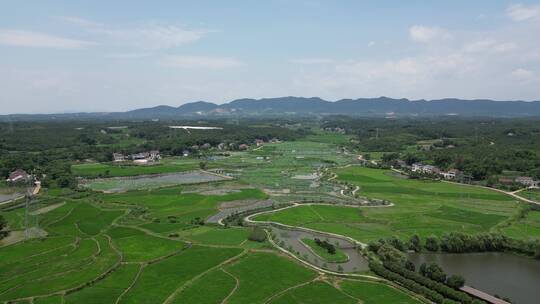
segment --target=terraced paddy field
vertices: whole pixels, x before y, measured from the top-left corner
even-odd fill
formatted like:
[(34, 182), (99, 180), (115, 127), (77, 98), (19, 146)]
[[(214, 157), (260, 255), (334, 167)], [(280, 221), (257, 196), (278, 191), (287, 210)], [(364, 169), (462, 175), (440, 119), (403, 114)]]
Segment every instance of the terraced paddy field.
[(393, 172), (388, 170), (371, 169), (363, 167), (350, 167), (337, 170), (338, 180), (360, 186), (359, 194), (369, 198), (385, 199), (392, 202), (394, 206), (357, 208), (330, 206), (301, 206), (270, 214), (261, 215), (253, 220), (272, 221), (294, 226), (301, 226), (348, 236), (363, 242), (367, 242), (396, 235), (405, 239), (414, 234), (422, 236), (439, 235), (449, 231), (460, 231), (470, 233), (475, 233), (495, 230), (519, 211), (518, 203), (508, 196), (491, 190), (469, 186), (433, 181), (412, 180), (394, 176)]
[[(248, 240), (252, 229), (243, 227), (225, 228), (218, 225), (202, 225), (205, 219), (218, 213), (220, 206), (234, 206), (268, 199), (268, 194), (251, 187), (243, 187), (232, 180), (232, 188), (225, 181), (210, 188), (206, 185), (186, 187), (186, 192), (182, 186), (108, 194), (96, 193), (78, 199), (69, 191), (52, 191), (36, 204), (36, 219), (49, 236), (44, 238), (18, 242), (8, 246), (0, 247), (0, 302), (38, 303), (220, 303), (225, 300), (230, 303), (307, 303), (298, 299), (305, 295), (308, 303), (326, 303), (330, 297), (339, 303), (355, 302), (356, 297), (351, 297), (336, 288), (332, 277), (324, 277), (291, 257), (283, 255), (268, 242), (255, 242)], [(24, 208), (1, 212), (11, 227), (21, 229), (24, 223)], [(395, 290), (399, 294), (408, 297), (405, 293)], [(317, 292), (325, 295), (316, 297)]]
[[(337, 172), (337, 181), (358, 188), (361, 196), (392, 201), (392, 206), (370, 207), (305, 204), (256, 216), (254, 220), (272, 221), (348, 236), (363, 242), (396, 235), (405, 239), (415, 233), (424, 236), (452, 231), (475, 233), (481, 231), (501, 231), (514, 237), (527, 238), (540, 235), (540, 211), (526, 210), (511, 198), (489, 190), (447, 183), (404, 179), (390, 171), (345, 166), (354, 162), (355, 156), (338, 147), (350, 141), (349, 137), (335, 134), (316, 133), (303, 140), (270, 144), (209, 161), (209, 166), (232, 174), (234, 179), (172, 186), (166, 183), (142, 184), (117, 193), (50, 189), (42, 192), (32, 210), (33, 220), (47, 233), (46, 237), (17, 242), (0, 248), (0, 303), (228, 303), (232, 304), (271, 303), (426, 303), (423, 299), (410, 294), (390, 283), (375, 278), (367, 271), (367, 258), (353, 246), (341, 246), (339, 252), (349, 255), (352, 251), (362, 259), (364, 268), (355, 268), (360, 262), (330, 263), (342, 265), (354, 263), (350, 268), (324, 267), (317, 256), (318, 265), (324, 270), (316, 269), (298, 254), (289, 255), (274, 247), (275, 243), (290, 241), (283, 237), (275, 242), (250, 240), (254, 228), (241, 226), (225, 227), (209, 220), (224, 210), (254, 206), (261, 201), (266, 209), (279, 208), (280, 202), (337, 198), (343, 185), (327, 179), (331, 172)], [(180, 174), (198, 167), (198, 160), (170, 158), (155, 166), (137, 166), (113, 167), (109, 164), (85, 164), (72, 167), (82, 176), (93, 177), (105, 174), (122, 177), (144, 174), (167, 173)], [(22, 235), (25, 213), (23, 208), (0, 211), (13, 230)], [(324, 259), (339, 259), (344, 256), (326, 256), (313, 241), (313, 234), (297, 234)], [(341, 195), (341, 203), (352, 198)], [(345, 272), (337, 277), (335, 271)], [(121, 187), (115, 184), (107, 189)]]

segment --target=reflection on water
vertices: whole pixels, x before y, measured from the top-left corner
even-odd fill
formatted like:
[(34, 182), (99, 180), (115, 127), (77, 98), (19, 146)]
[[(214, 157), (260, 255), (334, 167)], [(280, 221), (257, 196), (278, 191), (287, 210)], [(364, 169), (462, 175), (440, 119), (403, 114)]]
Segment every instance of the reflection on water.
[(416, 254), (409, 254), (409, 258), (417, 267), (424, 262), (434, 262), (438, 264), (449, 274), (460, 274), (466, 278), (466, 284), (491, 294), (510, 298), (513, 303), (524, 304), (536, 304), (540, 303), (540, 261), (526, 257), (505, 253), (477, 253), (455, 254), (436, 254), (426, 253)]

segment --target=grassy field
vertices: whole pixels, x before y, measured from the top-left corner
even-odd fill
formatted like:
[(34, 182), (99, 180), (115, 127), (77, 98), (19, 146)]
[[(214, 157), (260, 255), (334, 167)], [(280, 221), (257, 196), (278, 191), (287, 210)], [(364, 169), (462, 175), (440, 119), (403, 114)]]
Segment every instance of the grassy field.
[(527, 190), (519, 192), (518, 194), (521, 196), (534, 201), (540, 202), (540, 189), (530, 189), (532, 190)]
[(236, 285), (236, 280), (222, 270), (218, 269), (207, 273), (183, 290), (181, 292), (175, 299), (173, 303), (189, 303), (208, 304), (221, 303), (233, 290)]
[(170, 173), (187, 171), (199, 169), (199, 164), (200, 160), (192, 158), (166, 158), (159, 162), (159, 163), (147, 165), (137, 165), (129, 162), (121, 163), (90, 163), (76, 164), (71, 166), (71, 170), (75, 175), (88, 178), (103, 177), (116, 177), (131, 176), (153, 174), (157, 174)]
[(490, 190), (468, 186), (432, 181), (409, 180), (394, 176), (391, 171), (372, 169), (361, 167), (349, 167), (337, 171), (339, 180), (359, 186), (361, 195), (370, 198), (386, 199), (392, 202), (395, 206), (387, 207), (358, 208), (326, 206), (302, 206), (271, 214), (262, 215), (254, 219), (275, 221), (290, 225), (302, 226), (318, 230), (331, 232), (349, 236), (361, 241), (366, 242), (395, 235), (406, 239), (413, 234), (427, 236), (432, 234), (439, 235), (449, 231), (458, 231), (473, 233), (497, 229), (497, 225), (505, 221), (518, 212), (517, 203), (509, 197)]
[(330, 254), (326, 249), (320, 246), (312, 239), (302, 239), (302, 242), (311, 248), (315, 253), (317, 255), (327, 262), (336, 262), (334, 263), (346, 262), (348, 259), (348, 257), (343, 251), (336, 247), (336, 251), (334, 254)]
[(180, 254), (171, 257), (145, 267), (132, 289), (123, 297), (120, 303), (161, 303), (181, 286), (197, 275), (239, 254), (242, 250), (235, 248), (215, 248), (193, 247)]
[(350, 280), (344, 280), (339, 284), (341, 291), (351, 296), (362, 300), (362, 303), (367, 304), (392, 303), (393, 304), (410, 304), (423, 303), (396, 289), (381, 283), (364, 281)]
[(514, 222), (513, 222), (507, 227), (502, 228), (505, 234), (515, 238), (522, 239), (534, 239), (532, 238), (540, 239), (540, 211), (530, 211), (526, 213), (525, 218), (521, 218)]
[(182, 194), (182, 187), (172, 187), (147, 191), (136, 191), (116, 194), (102, 195), (102, 200), (107, 203), (121, 204), (131, 208), (137, 207), (145, 210), (143, 211), (139, 226), (157, 233), (167, 234), (171, 232), (180, 232), (188, 228), (192, 228), (196, 226), (192, 221), (198, 218), (204, 220), (209, 216), (217, 213), (219, 204), (225, 202), (239, 200), (253, 199), (254, 200), (267, 198), (266, 194), (256, 189), (243, 189), (237, 192), (228, 193), (223, 195), (204, 195), (196, 193), (188, 193)]
[(253, 253), (225, 269), (239, 280), (239, 287), (229, 299), (229, 303), (234, 304), (249, 304), (262, 303), (268, 298), (289, 287), (306, 282), (313, 279), (316, 275), (314, 272), (292, 262), (286, 258), (269, 253)]
[(316, 281), (293, 289), (278, 297), (270, 303), (275, 304), (306, 303), (335, 303), (352, 304), (359, 303), (357, 299), (350, 297), (324, 281)]
[[(540, 237), (540, 211), (531, 211), (521, 214), (516, 201), (502, 194), (484, 189), (439, 182), (402, 179), (390, 171), (354, 167), (336, 168), (352, 163), (356, 155), (344, 153), (339, 146), (350, 143), (350, 136), (319, 131), (299, 141), (269, 144), (257, 149), (233, 153), (228, 157), (209, 161), (209, 166), (223, 169), (235, 176), (235, 180), (219, 182), (137, 190), (120, 193), (44, 189), (32, 211), (43, 210), (30, 219), (48, 233), (47, 237), (20, 242), (0, 248), (0, 302), (29, 303), (218, 303), (225, 301), (231, 304), (274, 303), (387, 303), (410, 304), (420, 302), (401, 291), (382, 283), (351, 280), (320, 274), (275, 250), (269, 242), (256, 242), (248, 240), (251, 228), (236, 227), (226, 228), (203, 222), (206, 218), (217, 213), (224, 203), (254, 201), (271, 198), (277, 201), (319, 197), (339, 190), (333, 182), (298, 178), (328, 169), (337, 172), (338, 181), (360, 187), (359, 194), (365, 197), (390, 200), (394, 205), (387, 207), (354, 207), (319, 205), (305, 205), (259, 216), (256, 220), (268, 220), (346, 235), (364, 242), (394, 235), (405, 238), (415, 233), (424, 236), (452, 231), (476, 232), (485, 231), (501, 231), (510, 236), (521, 238)], [(82, 164), (71, 167), (76, 174), (90, 178), (102, 175), (125, 176), (186, 171), (198, 168), (199, 160), (187, 158), (169, 158), (154, 166), (118, 166), (110, 164)], [(21, 233), (24, 226), (25, 209), (18, 209), (0, 211), (12, 230)], [(343, 251), (331, 256), (311, 240), (303, 241), (327, 261), (343, 260)]]

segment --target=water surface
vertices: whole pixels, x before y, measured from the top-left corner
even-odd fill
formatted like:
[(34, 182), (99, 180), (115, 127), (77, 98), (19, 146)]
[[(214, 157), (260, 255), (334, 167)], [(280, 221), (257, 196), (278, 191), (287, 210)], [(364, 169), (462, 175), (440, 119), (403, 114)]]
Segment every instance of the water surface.
[(466, 284), (493, 295), (497, 295), (510, 298), (513, 303), (522, 304), (536, 304), (540, 303), (540, 261), (527, 257), (506, 253), (491, 253), (439, 254), (424, 253), (418, 254), (410, 254), (409, 258), (417, 267), (424, 262), (434, 262), (438, 264), (449, 274), (461, 274), (466, 280)]

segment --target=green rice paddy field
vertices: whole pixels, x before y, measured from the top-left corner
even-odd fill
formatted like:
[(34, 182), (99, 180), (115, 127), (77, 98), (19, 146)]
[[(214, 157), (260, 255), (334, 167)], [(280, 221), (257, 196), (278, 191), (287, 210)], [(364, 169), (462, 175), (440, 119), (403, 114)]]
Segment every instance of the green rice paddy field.
[[(386, 199), (393, 203), (393, 206), (359, 208), (327, 206), (301, 206), (270, 214), (266, 214), (256, 217), (255, 220), (272, 221), (350, 236), (362, 242), (366, 242), (395, 235), (405, 239), (415, 233), (421, 236), (440, 235), (449, 231), (458, 231), (473, 233), (497, 230), (510, 220), (519, 211), (518, 204), (511, 197), (486, 189), (435, 181), (411, 180), (395, 176), (392, 171), (357, 167), (350, 167), (337, 170), (338, 180), (360, 186), (360, 195), (370, 198)], [(536, 213), (531, 213), (533, 221)]]
[[(540, 237), (540, 211), (520, 212), (522, 206), (507, 196), (490, 190), (441, 182), (410, 180), (395, 176), (391, 171), (344, 166), (353, 162), (355, 156), (344, 153), (336, 146), (350, 141), (348, 137), (336, 134), (317, 133), (302, 141), (269, 144), (254, 150), (232, 153), (230, 157), (213, 160), (210, 166), (222, 169), (234, 176), (234, 180), (201, 184), (131, 190), (123, 193), (109, 193), (44, 190), (34, 208), (40, 211), (30, 219), (48, 234), (44, 238), (23, 241), (0, 247), (0, 303), (7, 303), (220, 303), (241, 304), (264, 303), (425, 303), (392, 285), (367, 278), (356, 280), (321, 274), (279, 251), (269, 242), (250, 242), (251, 227), (226, 227), (202, 223), (206, 218), (217, 213), (224, 203), (230, 204), (269, 199), (278, 200), (288, 195), (276, 195), (271, 192), (287, 188), (296, 197), (315, 195), (335, 191), (336, 183), (322, 180), (318, 186), (312, 186), (312, 180), (294, 178), (300, 175), (308, 175), (327, 167), (337, 173), (339, 181), (360, 187), (359, 194), (365, 197), (390, 200), (394, 205), (385, 207), (349, 207), (325, 205), (306, 205), (257, 216), (256, 220), (268, 220), (346, 235), (363, 242), (394, 235), (405, 238), (415, 233), (424, 236), (452, 231), (499, 231), (520, 238)], [(124, 176), (185, 171), (198, 168), (198, 160), (171, 158), (156, 166), (117, 166), (109, 164), (82, 164), (71, 167), (76, 174), (87, 177), (95, 177), (99, 175)], [(0, 211), (12, 230), (21, 231), (24, 226), (24, 208)]]
[[(256, 243), (248, 240), (249, 228), (225, 228), (193, 225), (188, 221), (195, 216), (205, 217), (216, 211), (216, 206), (222, 202), (250, 198), (266, 198), (263, 193), (253, 188), (222, 195), (183, 194), (180, 187), (148, 191), (137, 191), (120, 194), (101, 195), (88, 199), (71, 199), (39, 217), (40, 226), (49, 233), (47, 238), (26, 241), (0, 248), (0, 302), (36, 303), (220, 303), (227, 298), (227, 303), (307, 303), (298, 297), (309, 293), (312, 298), (308, 303), (325, 303), (331, 297), (342, 303), (354, 302), (353, 298), (362, 299), (362, 295), (350, 296), (330, 285), (332, 278), (324, 278), (290, 258), (280, 254), (267, 243)], [(413, 299), (401, 291), (380, 284), (375, 286), (381, 299), (402, 298), (414, 303)], [(20, 225), (22, 218), (15, 215), (21, 211), (17, 210), (3, 212), (14, 225)], [(168, 219), (174, 215), (177, 223), (158, 223), (155, 218)], [(60, 198), (50, 199), (47, 205), (57, 205)], [(316, 298), (314, 292), (325, 293), (325, 297)], [(170, 232), (177, 232), (179, 236), (169, 237)], [(365, 302), (373, 296), (366, 292)], [(134, 212), (143, 209), (147, 212)]]

